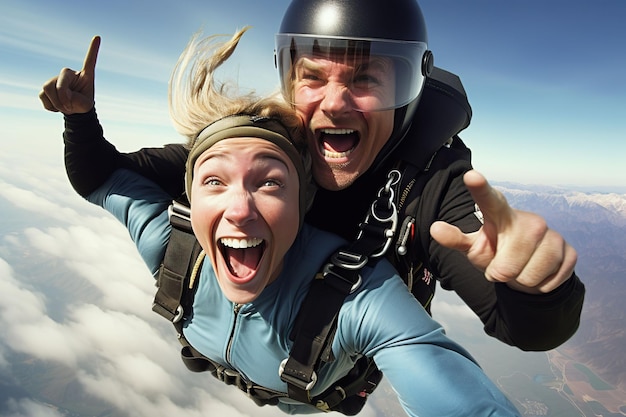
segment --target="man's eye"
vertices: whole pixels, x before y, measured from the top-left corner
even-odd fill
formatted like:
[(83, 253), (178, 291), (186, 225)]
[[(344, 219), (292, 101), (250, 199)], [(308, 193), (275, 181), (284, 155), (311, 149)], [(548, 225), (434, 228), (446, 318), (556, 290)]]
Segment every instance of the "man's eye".
[(318, 75), (311, 73), (306, 73), (308, 74), (303, 74), (302, 79), (312, 81), (321, 81), (321, 79)]
[(323, 80), (322, 79), (319, 73), (315, 71), (305, 70), (300, 70), (297, 75), (297, 79), (301, 81), (317, 82), (321, 82)]
[(370, 74), (362, 73), (364, 74), (358, 74), (354, 77), (353, 81), (354, 85), (360, 88), (372, 88), (379, 85), (380, 83), (378, 78)]
[(273, 179), (266, 179), (262, 184), (263, 187), (277, 187), (282, 188), (282, 183), (277, 180)]

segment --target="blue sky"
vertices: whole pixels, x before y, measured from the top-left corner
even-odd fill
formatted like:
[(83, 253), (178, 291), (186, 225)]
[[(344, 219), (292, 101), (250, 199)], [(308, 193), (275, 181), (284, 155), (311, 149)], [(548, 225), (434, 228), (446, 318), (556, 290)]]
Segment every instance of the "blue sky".
[[(429, 41), (437, 65), (461, 75), (474, 110), (473, 123), (461, 136), (474, 151), (474, 165), (492, 181), (571, 186), (626, 192), (626, 92), (625, 3), (621, 0), (586, 2), (529, 0), (524, 2), (424, 0), (420, 2), (429, 27)], [(108, 138), (124, 151), (181, 140), (170, 125), (165, 96), (170, 69), (192, 33), (202, 28), (205, 33), (230, 33), (245, 25), (253, 25), (224, 73), (242, 85), (263, 93), (272, 91), (278, 84), (273, 64), (273, 39), (288, 1), (233, 0), (221, 2), (194, 1), (109, 1), (105, 2), (24, 0), (3, 0), (0, 21), (0, 151), (14, 157), (54, 164), (61, 163), (61, 116), (43, 111), (36, 96), (42, 84), (65, 66), (78, 70), (92, 35), (103, 36), (97, 69), (96, 106)]]
[[(230, 33), (246, 25), (253, 25), (223, 73), (243, 85), (263, 93), (275, 90), (278, 80), (273, 65), (273, 38), (289, 0), (171, 1), (96, 1), (0, 0), (0, 251), (0, 366), (1, 381), (12, 382), (11, 359), (16, 354), (73, 369), (80, 387), (110, 405), (122, 415), (195, 416), (216, 415), (234, 417), (275, 415), (275, 410), (257, 407), (231, 388), (186, 371), (180, 363), (172, 328), (149, 309), (155, 288), (124, 227), (101, 209), (88, 204), (73, 192), (63, 171), (62, 116), (44, 111), (37, 96), (42, 84), (66, 66), (79, 70), (92, 35), (103, 36), (97, 68), (96, 105), (107, 136), (120, 150), (129, 151), (181, 140), (170, 124), (167, 106), (167, 82), (172, 67), (191, 35), (202, 27), (206, 33)], [(626, 193), (626, 93), (625, 2), (621, 0), (590, 2), (528, 0), (524, 2), (421, 0), (437, 65), (462, 76), (474, 110), (473, 124), (461, 135), (474, 151), (474, 163), (490, 180), (565, 186)], [(477, 359), (490, 367), (492, 351), (483, 348), (486, 339), (475, 316), (466, 307), (449, 300), (450, 295), (440, 290), (432, 310), (450, 333), (475, 338)], [(36, 402), (17, 400), (10, 404), (10, 416), (61, 417), (61, 413)], [(361, 417), (383, 416), (373, 404), (390, 405), (381, 388), (369, 402)], [(520, 362), (527, 366), (529, 354), (525, 353)], [(503, 354), (516, 354), (512, 347)]]

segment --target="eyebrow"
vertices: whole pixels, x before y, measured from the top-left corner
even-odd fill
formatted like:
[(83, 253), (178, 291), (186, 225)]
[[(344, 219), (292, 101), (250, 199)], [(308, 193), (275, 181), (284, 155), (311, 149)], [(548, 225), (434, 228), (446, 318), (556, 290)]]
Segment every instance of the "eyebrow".
[[(355, 64), (356, 65), (348, 64), (345, 65), (352, 65), (355, 70), (363, 71), (369, 70), (381, 72), (388, 72), (392, 64), (392, 60), (388, 58), (375, 56), (369, 58), (367, 61)], [(317, 63), (312, 59), (308, 57), (301, 57), (296, 64), (296, 69), (304, 69), (316, 72), (323, 72), (324, 65)]]
[(367, 62), (359, 65), (359, 68), (363, 70), (371, 70), (375, 71), (384, 72), (388, 71), (391, 66), (391, 61), (392, 60), (380, 57), (376, 57), (371, 59)]
[[(290, 175), (292, 173), (289, 165), (282, 156), (283, 151), (281, 150), (280, 152), (264, 151), (256, 155), (254, 159), (269, 160), (274, 160), (282, 164), (287, 170)], [(214, 153), (210, 153), (204, 158), (200, 160), (200, 165), (212, 159), (219, 159), (228, 160), (235, 156), (231, 153), (216, 152)], [(285, 155), (286, 160), (290, 158)], [(276, 155), (280, 153), (280, 156)]]
[(323, 65), (317, 63), (311, 59), (306, 57), (301, 57), (296, 64), (296, 68), (300, 69), (302, 68), (317, 72), (322, 71), (322, 69)]

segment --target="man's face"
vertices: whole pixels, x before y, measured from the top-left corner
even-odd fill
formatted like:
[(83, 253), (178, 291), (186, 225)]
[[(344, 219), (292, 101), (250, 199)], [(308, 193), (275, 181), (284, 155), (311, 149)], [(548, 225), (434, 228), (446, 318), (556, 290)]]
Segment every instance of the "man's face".
[(301, 57), (294, 66), (293, 81), (293, 100), (297, 111), (303, 120), (306, 127), (308, 144), (312, 159), (312, 166), (314, 178), (321, 187), (330, 190), (340, 190), (348, 187), (371, 166), (378, 153), (390, 137), (393, 130), (394, 110), (370, 110), (393, 107), (395, 88), (395, 77), (392, 59), (371, 57), (365, 62), (346, 62), (343, 58), (335, 60), (331, 58)]
[(230, 301), (241, 304), (249, 302), (258, 297), (265, 287), (276, 279), (280, 272), (285, 254), (295, 239), (299, 226), (299, 181), (296, 169), (289, 157), (277, 146), (263, 139), (253, 138), (236, 138), (222, 140), (204, 152), (195, 162), (191, 198), (191, 222), (194, 233), (212, 263), (220, 288)]

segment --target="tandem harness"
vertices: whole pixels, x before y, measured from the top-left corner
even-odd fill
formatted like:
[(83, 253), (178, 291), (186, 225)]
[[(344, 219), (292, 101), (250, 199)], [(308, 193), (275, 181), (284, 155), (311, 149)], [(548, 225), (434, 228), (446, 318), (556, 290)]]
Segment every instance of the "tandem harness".
[(173, 323), (183, 346), (181, 353), (182, 359), (189, 370), (196, 372), (208, 371), (225, 383), (236, 386), (247, 394), (259, 405), (276, 405), (280, 397), (288, 397), (303, 403), (311, 404), (323, 411), (338, 411), (347, 415), (355, 415), (362, 409), (368, 394), (374, 390), (382, 378), (382, 374), (370, 358), (361, 357), (349, 373), (330, 387), (326, 392), (314, 397), (309, 394), (317, 381), (316, 371), (322, 363), (334, 361), (331, 349), (340, 309), (348, 295), (357, 290), (361, 284), (360, 271), (370, 260), (384, 255), (392, 243), (398, 221), (393, 188), (399, 180), (399, 173), (394, 171), (382, 189), (361, 226), (359, 235), (353, 243), (335, 252), (323, 269), (314, 278), (297, 316), (291, 338), (293, 342), (289, 357), (284, 360), (277, 371), (289, 389), (287, 393), (274, 391), (247, 380), (237, 371), (223, 366), (209, 359), (193, 348), (185, 339), (182, 333), (184, 323), (192, 307), (195, 287), (193, 282), (198, 270), (201, 249), (192, 232), (188, 207), (176, 200), (169, 210), (171, 234), (157, 282), (158, 287), (153, 306), (153, 310)]
[[(414, 160), (403, 161), (389, 171), (385, 184), (380, 188), (363, 221), (359, 226), (357, 237), (352, 243), (334, 253), (324, 267), (315, 277), (300, 309), (290, 338), (293, 342), (289, 357), (282, 361), (279, 372), (282, 380), (287, 384), (288, 393), (279, 392), (257, 385), (243, 377), (239, 372), (211, 361), (187, 343), (183, 336), (183, 324), (192, 310), (195, 286), (189, 284), (198, 272), (201, 249), (191, 229), (187, 198), (174, 202), (169, 210), (171, 234), (157, 282), (158, 289), (154, 299), (153, 310), (174, 324), (183, 347), (181, 351), (182, 360), (191, 371), (198, 372), (208, 371), (227, 384), (236, 386), (250, 396), (257, 405), (276, 405), (280, 398), (286, 397), (312, 405), (323, 411), (337, 411), (347, 415), (355, 415), (363, 408), (368, 395), (374, 390), (383, 377), (371, 358), (361, 357), (350, 372), (321, 395), (312, 398), (310, 392), (317, 380), (316, 370), (324, 363), (334, 360), (331, 349), (340, 309), (346, 297), (358, 288), (361, 282), (360, 271), (368, 262), (385, 255), (395, 264), (411, 290), (415, 255), (409, 240), (413, 238), (411, 231), (415, 221), (414, 211), (424, 186), (430, 176), (428, 172), (434, 157), (440, 148), (449, 147), (453, 137), (470, 123), (471, 111), (460, 80), (454, 75), (435, 67), (425, 86), (422, 99), (428, 102), (428, 111), (422, 110), (408, 133), (420, 141), (399, 155), (407, 155)], [(430, 299), (429, 295), (427, 300), (418, 299), (424, 306)]]

